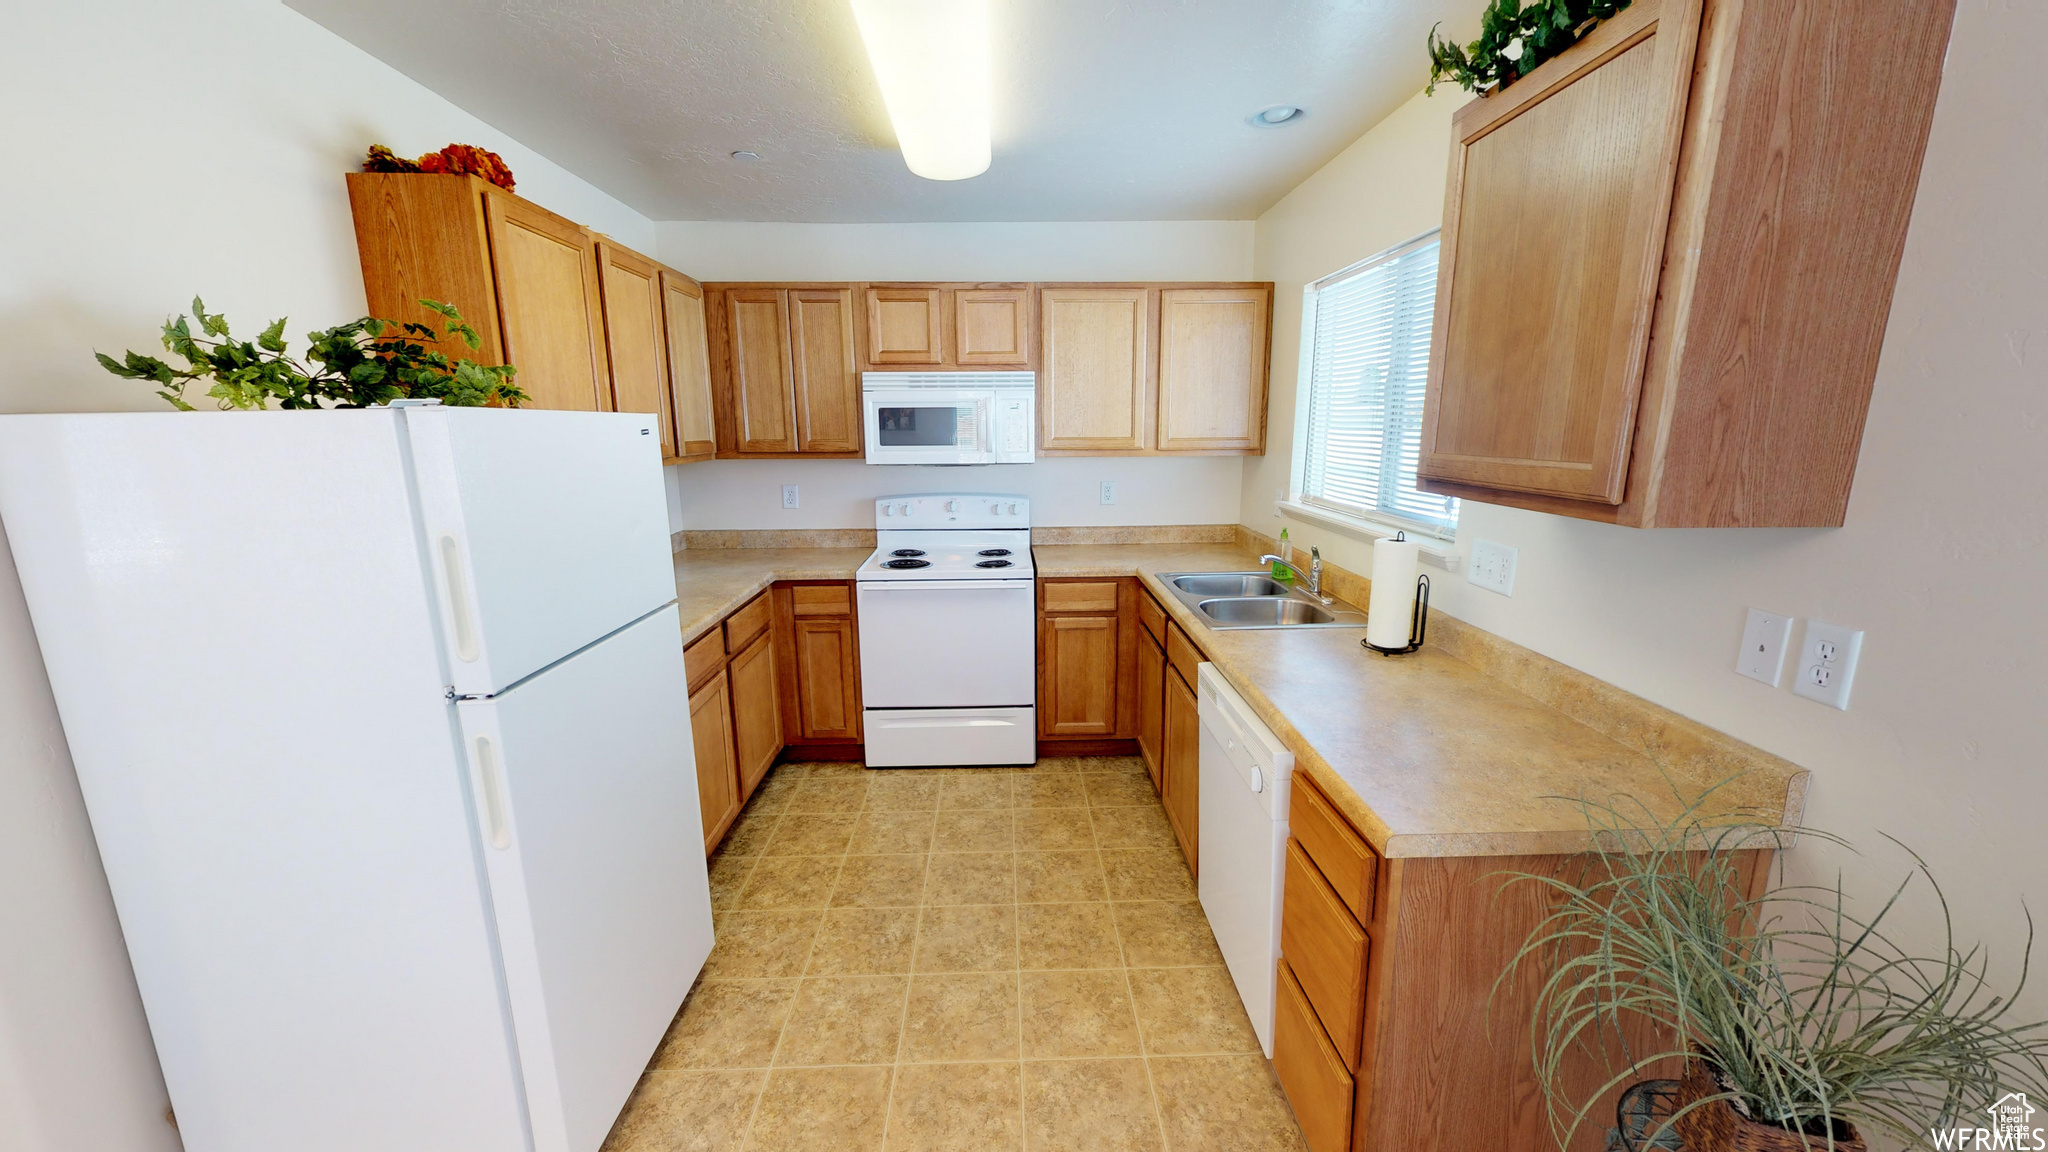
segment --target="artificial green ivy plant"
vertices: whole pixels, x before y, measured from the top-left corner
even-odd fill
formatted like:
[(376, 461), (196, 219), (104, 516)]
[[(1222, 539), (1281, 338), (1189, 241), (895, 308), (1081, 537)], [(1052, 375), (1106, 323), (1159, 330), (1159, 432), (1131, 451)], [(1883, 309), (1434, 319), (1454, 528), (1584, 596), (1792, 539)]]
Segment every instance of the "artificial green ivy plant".
[(1469, 91), (1487, 94), (1502, 89), (1577, 42), (1593, 26), (1628, 6), (1631, 0), (1530, 0), (1525, 7), (1521, 0), (1491, 0), (1482, 16), (1480, 37), (1465, 47), (1439, 38), (1434, 27), (1427, 38), (1432, 72), (1427, 91), (1433, 93), (1436, 84), (1449, 79)]
[[(191, 308), (201, 330), (195, 337), (184, 314), (164, 324), (163, 347), (186, 360), (188, 367), (177, 369), (163, 360), (129, 351), (121, 362), (103, 353), (94, 354), (104, 369), (123, 378), (155, 381), (160, 387), (157, 394), (179, 410), (195, 410), (183, 397), (190, 383), (208, 377), (214, 382), (207, 392), (223, 410), (263, 409), (273, 401), (283, 409), (364, 408), (402, 398), (433, 398), (454, 406), (515, 406), (529, 398), (512, 380), (517, 369), (507, 365), (485, 366), (429, 348), (444, 338), (428, 325), (365, 318), (309, 334), (305, 364), (285, 354), (284, 317), (275, 321), (252, 342), (233, 339), (225, 316), (205, 312), (202, 300), (195, 297)], [(480, 346), (480, 338), (452, 305), (422, 299), (421, 304), (448, 320), (446, 336), (459, 337), (472, 351)]]

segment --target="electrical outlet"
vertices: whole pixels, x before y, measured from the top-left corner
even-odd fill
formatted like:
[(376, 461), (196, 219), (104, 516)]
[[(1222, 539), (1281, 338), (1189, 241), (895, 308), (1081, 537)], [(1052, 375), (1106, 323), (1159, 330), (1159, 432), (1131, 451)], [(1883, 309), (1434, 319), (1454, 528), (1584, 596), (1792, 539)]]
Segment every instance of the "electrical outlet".
[(1512, 596), (1519, 549), (1493, 542), (1480, 540), (1474, 542), (1467, 574), (1470, 583), (1505, 596)]
[(1785, 651), (1788, 647), (1792, 618), (1752, 608), (1748, 612), (1736, 666), (1738, 673), (1774, 687), (1780, 686)]
[(1864, 633), (1817, 620), (1807, 622), (1793, 691), (1800, 696), (1846, 711)]
[(1116, 481), (1101, 481), (1099, 487), (1099, 504), (1104, 505), (1114, 505), (1116, 501)]
[(797, 509), (799, 505), (799, 493), (798, 486), (794, 484), (786, 484), (781, 486), (781, 503), (783, 509)]

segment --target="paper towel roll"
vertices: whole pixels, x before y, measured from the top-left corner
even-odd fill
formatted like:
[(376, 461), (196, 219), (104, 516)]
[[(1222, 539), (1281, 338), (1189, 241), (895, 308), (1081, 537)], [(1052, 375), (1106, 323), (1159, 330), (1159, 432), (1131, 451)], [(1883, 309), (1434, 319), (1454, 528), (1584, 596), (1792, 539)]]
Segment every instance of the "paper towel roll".
[(1410, 642), (1418, 579), (1419, 545), (1416, 541), (1381, 538), (1373, 544), (1371, 586), (1367, 616), (1367, 642), (1376, 648), (1405, 648)]

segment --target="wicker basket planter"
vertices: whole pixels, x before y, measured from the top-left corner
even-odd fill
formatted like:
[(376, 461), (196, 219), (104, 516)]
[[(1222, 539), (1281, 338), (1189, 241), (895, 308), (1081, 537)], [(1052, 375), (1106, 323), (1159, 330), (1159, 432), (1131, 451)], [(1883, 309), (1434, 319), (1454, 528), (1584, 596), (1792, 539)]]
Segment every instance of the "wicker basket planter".
[[(1803, 1134), (1756, 1122), (1738, 1113), (1729, 1100), (1719, 1100), (1684, 1113), (1673, 1123), (1689, 1152), (1830, 1152), (1867, 1152), (1867, 1147), (1853, 1126), (1845, 1121), (1837, 1120), (1832, 1146), (1827, 1137)], [(1678, 1089), (1678, 1109), (1726, 1091), (1715, 1071), (1703, 1060), (1689, 1059)]]

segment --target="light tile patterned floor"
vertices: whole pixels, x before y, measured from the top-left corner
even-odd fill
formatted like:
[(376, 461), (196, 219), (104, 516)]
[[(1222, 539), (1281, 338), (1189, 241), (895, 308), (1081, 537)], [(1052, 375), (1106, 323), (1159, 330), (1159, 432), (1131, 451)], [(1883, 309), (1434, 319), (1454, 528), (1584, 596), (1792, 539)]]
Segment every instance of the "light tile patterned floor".
[(864, 770), (857, 765), (782, 765), (764, 782), (710, 867), (719, 944), (606, 1145), (605, 1152), (863, 1152), (1152, 1151), (1302, 1152), (1302, 1138), (1231, 986), (1159, 802), (1137, 759), (1066, 757), (1025, 769)]

